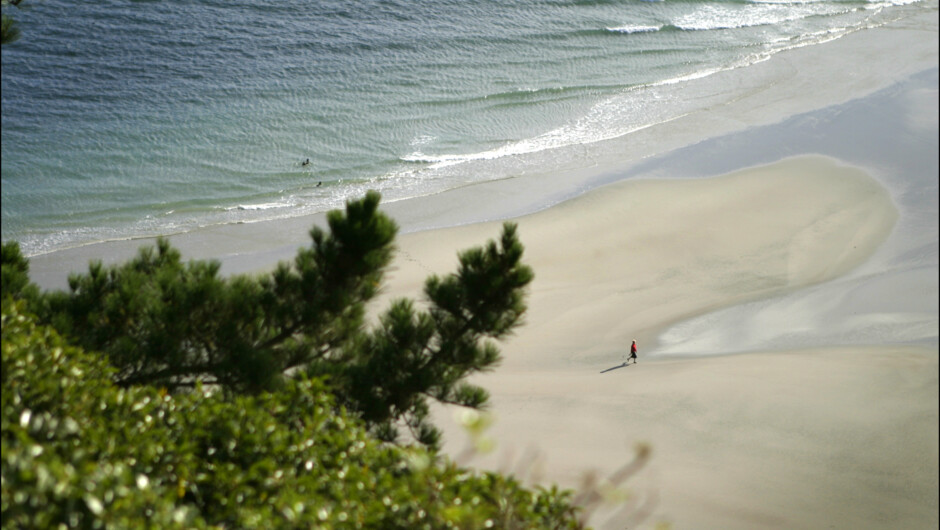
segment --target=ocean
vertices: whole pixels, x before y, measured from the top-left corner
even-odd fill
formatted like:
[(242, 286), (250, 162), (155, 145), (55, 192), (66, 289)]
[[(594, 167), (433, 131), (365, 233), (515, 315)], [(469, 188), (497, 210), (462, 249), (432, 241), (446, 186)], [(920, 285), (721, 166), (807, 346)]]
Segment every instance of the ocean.
[(46, 0), (29, 2), (24, 9), (7, 8), (22, 28), (22, 39), (2, 49), (2, 240), (18, 240), (28, 257), (102, 241), (186, 232), (202, 227), (294, 217), (333, 209), (373, 188), (388, 201), (428, 195), (474, 183), (550, 173), (554, 168), (590, 166), (589, 154), (577, 147), (623, 137), (738, 97), (733, 90), (703, 93), (696, 82), (720, 72), (747, 68), (793, 48), (818, 45), (937, 7), (934, 0), (736, 0), (714, 1), (668, 0), (438, 0), (284, 1), (268, 6), (242, 0), (127, 1), (75, 2)]

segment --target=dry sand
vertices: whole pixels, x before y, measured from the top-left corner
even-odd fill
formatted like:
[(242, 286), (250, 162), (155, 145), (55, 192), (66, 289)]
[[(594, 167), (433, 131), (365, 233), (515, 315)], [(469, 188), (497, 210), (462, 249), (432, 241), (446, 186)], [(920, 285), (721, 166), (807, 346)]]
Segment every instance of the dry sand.
[[(783, 292), (835, 278), (863, 262), (889, 234), (898, 215), (887, 191), (863, 171), (821, 156), (804, 156), (711, 179), (662, 181), (629, 180), (600, 188), (572, 201), (517, 220), (528, 261), (537, 274), (531, 287), (526, 324), (503, 346), (504, 362), (496, 371), (474, 380), (491, 392), (497, 450), (469, 462), (482, 468), (504, 469), (526, 451), (537, 450), (543, 460), (541, 480), (574, 488), (589, 471), (605, 476), (631, 459), (634, 443), (649, 442), (654, 455), (646, 470), (626, 484), (636, 503), (657, 502), (647, 527), (664, 519), (677, 528), (920, 528), (937, 524), (938, 358), (933, 348), (907, 346), (766, 352), (714, 357), (662, 358), (649, 350), (657, 332), (678, 319), (734, 303)], [(428, 272), (442, 274), (455, 270), (456, 252), (498, 236), (499, 222), (403, 235), (384, 297), (417, 296)], [(460, 454), (469, 439), (448, 410), (436, 410), (451, 454)], [(630, 516), (613, 505), (590, 520), (599, 528), (634, 527)], [(622, 367), (623, 357), (634, 337), (640, 345), (640, 364)]]

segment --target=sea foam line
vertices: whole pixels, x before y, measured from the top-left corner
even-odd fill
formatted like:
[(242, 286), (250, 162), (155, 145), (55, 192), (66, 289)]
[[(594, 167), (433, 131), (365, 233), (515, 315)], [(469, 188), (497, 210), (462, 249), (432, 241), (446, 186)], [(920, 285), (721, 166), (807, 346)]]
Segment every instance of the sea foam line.
[(264, 210), (290, 207), (294, 205), (286, 202), (270, 202), (272, 203), (249, 204), (242, 204), (223, 208), (225, 211), (242, 210)]
[(637, 33), (644, 33), (660, 31), (664, 25), (623, 25), (625, 26), (613, 27), (604, 28), (609, 32), (630, 34)]
[[(730, 64), (706, 68), (654, 82), (628, 88), (621, 94), (597, 103), (586, 115), (573, 124), (565, 125), (534, 137), (509, 143), (494, 149), (468, 154), (428, 154), (418, 150), (399, 158), (404, 162), (429, 164), (425, 169), (435, 170), (469, 162), (491, 160), (509, 156), (524, 155), (581, 144), (589, 144), (618, 138), (660, 124), (666, 123), (685, 116), (690, 112), (669, 116), (667, 111), (653, 112), (644, 123), (621, 127), (616, 126), (605, 128), (598, 125), (626, 123), (638, 109), (627, 102), (636, 98), (641, 92), (706, 78), (718, 73), (746, 67), (769, 60), (772, 56), (782, 51), (832, 41), (854, 31), (872, 26), (864, 26), (856, 28), (833, 28), (800, 36), (788, 44), (745, 56)], [(655, 95), (652, 99), (638, 103), (648, 105), (655, 102)], [(645, 111), (653, 110), (654, 105), (646, 107)], [(668, 109), (669, 105), (659, 107)]]

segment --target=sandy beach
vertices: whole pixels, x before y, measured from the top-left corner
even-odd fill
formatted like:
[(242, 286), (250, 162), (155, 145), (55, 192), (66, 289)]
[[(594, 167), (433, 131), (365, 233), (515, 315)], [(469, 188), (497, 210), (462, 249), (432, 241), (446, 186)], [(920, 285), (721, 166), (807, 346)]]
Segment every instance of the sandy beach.
[[(418, 299), (426, 276), (454, 271), (458, 252), (497, 236), (503, 219), (515, 221), (534, 273), (525, 325), (502, 346), (504, 361), (497, 370), (474, 379), (491, 393), (495, 450), (467, 462), (482, 469), (526, 469), (536, 482), (577, 488), (586, 475), (606, 476), (631, 459), (636, 443), (648, 444), (652, 452), (648, 465), (621, 487), (630, 497), (596, 512), (590, 521), (597, 529), (651, 528), (664, 521), (676, 528), (936, 528), (938, 521), (938, 430), (937, 11), (925, 21), (906, 21), (793, 52), (710, 81), (746, 89), (748, 76), (776, 76), (766, 91), (743, 91), (735, 102), (642, 133), (598, 148), (597, 166), (543, 178), (544, 190), (523, 179), (509, 179), (384, 206), (404, 229), (378, 308), (399, 295)], [(220, 259), (227, 273), (259, 271), (291, 256), (323, 215), (268, 223), (219, 227), (171, 238), (187, 257)], [(33, 278), (43, 287), (62, 287), (68, 271), (81, 270), (92, 256), (118, 262), (148, 240), (89, 246), (32, 258)], [(462, 455), (469, 440), (452, 409), (435, 409), (449, 455)], [(639, 343), (639, 363), (623, 366), (632, 339)]]
[[(476, 381), (493, 393), (495, 452), (472, 459), (473, 464), (499, 470), (531, 450), (541, 454), (543, 479), (575, 487), (589, 469), (605, 476), (630, 459), (634, 442), (649, 442), (655, 455), (648, 469), (626, 485), (643, 504), (651, 494), (659, 497), (655, 515), (681, 528), (786, 528), (918, 526), (936, 518), (937, 434), (925, 426), (937, 423), (937, 354), (931, 347), (824, 348), (798, 351), (756, 352), (734, 356), (673, 358), (649, 353), (658, 331), (677, 319), (726, 305), (835, 279), (869, 258), (897, 222), (897, 212), (885, 189), (864, 172), (827, 158), (811, 156), (794, 158), (708, 180), (680, 181), (628, 181), (604, 187), (551, 209), (516, 220), (535, 273), (526, 325), (505, 345), (503, 365)], [(417, 296), (427, 272), (444, 273), (455, 268), (455, 252), (497, 235), (499, 222), (402, 236), (399, 264), (390, 276), (388, 296)], [(468, 439), (449, 411), (439, 410), (440, 423), (447, 425), (448, 452), (460, 455)], [(621, 529), (630, 515), (598, 512), (594, 525)], [(621, 366), (632, 338), (640, 342), (640, 363)]]

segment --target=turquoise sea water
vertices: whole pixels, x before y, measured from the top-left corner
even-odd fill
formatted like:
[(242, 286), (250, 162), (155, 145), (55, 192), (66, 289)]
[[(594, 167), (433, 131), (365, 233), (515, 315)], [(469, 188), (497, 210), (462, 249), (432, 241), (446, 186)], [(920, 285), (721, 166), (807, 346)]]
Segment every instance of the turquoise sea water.
[(724, 70), (746, 68), (787, 49), (818, 44), (881, 25), (925, 6), (916, 0), (861, 1), (765, 0), (755, 1), (517, 0), (486, 1), (444, 0), (283, 1), (269, 7), (239, 0), (69, 2), (42, 0), (14, 12), (24, 36), (2, 50), (2, 240), (19, 240), (29, 255), (105, 240), (181, 232), (208, 225), (290, 217), (340, 207), (346, 198), (377, 188), (388, 200), (429, 194), (475, 182), (545, 172), (580, 155), (570, 147), (620, 137), (715, 103), (695, 93), (692, 81)]

